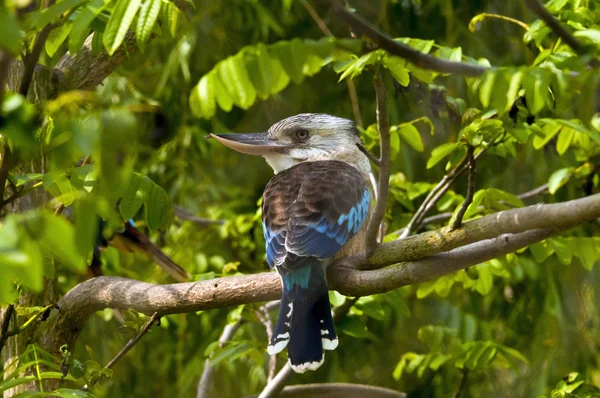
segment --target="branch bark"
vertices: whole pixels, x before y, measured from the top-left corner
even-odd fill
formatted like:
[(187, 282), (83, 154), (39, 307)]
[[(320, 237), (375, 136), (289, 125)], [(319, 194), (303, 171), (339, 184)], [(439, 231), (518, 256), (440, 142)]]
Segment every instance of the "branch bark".
[(547, 26), (576, 52), (580, 54), (583, 53), (584, 47), (560, 22), (560, 21), (550, 14), (541, 2), (540, 0), (524, 0), (524, 2), (528, 8), (538, 16), (541, 20), (545, 22)]
[[(386, 292), (407, 285), (426, 281), (514, 251), (593, 219), (600, 217), (600, 193), (583, 198), (556, 204), (543, 204), (504, 211), (466, 222), (461, 229), (452, 230), (448, 227), (380, 245), (369, 259), (360, 254), (329, 266), (327, 278), (330, 287), (348, 296), (363, 296)], [(281, 286), (279, 278), (275, 273), (270, 272), (251, 275), (227, 277), (202, 282), (158, 285), (117, 277), (97, 277), (79, 284), (66, 294), (58, 303), (60, 310), (52, 313), (40, 337), (45, 347), (53, 348), (73, 341), (90, 315), (105, 308), (132, 309), (147, 314), (157, 312), (161, 315), (227, 307), (247, 303), (261, 302), (279, 298)], [(392, 264), (398, 264), (392, 267), (380, 268)]]
[(368, 37), (380, 48), (385, 50), (391, 54), (405, 59), (417, 66), (421, 68), (450, 74), (468, 76), (478, 76), (490, 68), (482, 66), (444, 60), (421, 52), (401, 42), (396, 41), (364, 19), (358, 15), (347, 10), (339, 1), (335, 1), (333, 5), (333, 11), (337, 17), (349, 25), (356, 33), (364, 35)]

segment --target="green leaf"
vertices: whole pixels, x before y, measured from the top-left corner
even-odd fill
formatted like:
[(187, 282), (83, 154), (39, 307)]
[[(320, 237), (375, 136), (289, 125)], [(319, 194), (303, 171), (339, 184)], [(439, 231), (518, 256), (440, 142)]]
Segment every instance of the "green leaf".
[(49, 57), (53, 57), (54, 55), (61, 46), (69, 34), (71, 30), (72, 26), (70, 23), (65, 23), (51, 31), (45, 43), (45, 49)]
[(98, 236), (98, 223), (99, 221), (96, 209), (97, 201), (93, 197), (86, 195), (81, 197), (75, 204), (74, 209), (74, 224), (76, 233), (75, 236), (75, 243), (79, 252), (83, 257), (87, 257), (88, 253), (92, 250)]
[(549, 96), (550, 75), (548, 71), (541, 69), (530, 69), (524, 78), (525, 95), (530, 112), (535, 115), (539, 113), (546, 106), (546, 102)]
[(383, 65), (389, 70), (392, 75), (401, 86), (407, 87), (410, 81), (409, 71), (406, 67), (406, 61), (398, 57), (390, 56), (386, 55), (383, 59)]
[(270, 47), (270, 51), (277, 57), (286, 73), (294, 83), (301, 83), (304, 77), (303, 70), (304, 64), (307, 57), (307, 51), (305, 43), (297, 38), (296, 38), (288, 42), (279, 42)]
[(112, 0), (93, 0), (91, 3), (87, 4), (83, 10), (79, 14), (74, 21), (72, 26), (71, 33), (69, 37), (69, 52), (74, 55), (83, 45), (90, 31), (89, 27), (92, 22), (100, 13), (104, 9), (110, 4)]
[(161, 8), (162, 0), (146, 0), (141, 9), (137, 24), (136, 35), (136, 40), (141, 50), (145, 49), (145, 44), (149, 38), (153, 28), (157, 20)]
[(0, 4), (0, 48), (5, 49), (13, 55), (17, 55), (21, 51), (22, 41), (25, 37), (25, 34), (20, 27), (14, 14), (6, 8), (5, 1)]
[[(495, 80), (497, 75), (495, 71), (488, 71), (485, 75), (481, 84), (479, 88), (479, 98), (483, 108), (488, 108), (493, 91), (494, 85)], [(499, 95), (502, 93), (498, 93), (495, 95)]]
[(419, 132), (416, 127), (412, 124), (404, 124), (399, 126), (399, 134), (408, 144), (410, 146), (414, 149), (419, 152), (424, 152), (424, 146)]
[(118, 1), (107, 23), (103, 36), (103, 44), (109, 55), (113, 55), (122, 43), (137, 12), (141, 4), (141, 0), (118, 0)]
[(90, 0), (63, 0), (43, 10), (29, 13), (25, 19), (27, 25), (36, 30), (41, 30), (42, 28), (58, 19), (63, 14), (89, 1)]
[(248, 75), (244, 62), (243, 54), (236, 55), (220, 62), (217, 67), (217, 72), (222, 83), (225, 83), (224, 87), (229, 96), (233, 101), (233, 103), (243, 109), (248, 109), (254, 102), (256, 98), (256, 90), (252, 84)]
[(427, 163), (427, 169), (431, 168), (444, 158), (450, 154), (458, 148), (458, 143), (447, 143), (437, 147), (433, 150), (430, 158)]
[[(213, 117), (216, 111), (215, 80), (216, 76), (214, 72), (210, 72), (202, 77), (196, 86), (192, 90), (190, 97), (190, 106), (192, 111), (195, 116), (207, 119)], [(229, 109), (224, 110), (231, 110), (231, 104), (229, 101)]]
[(557, 152), (561, 155), (565, 153), (570, 146), (573, 141), (576, 131), (573, 129), (568, 127), (564, 127), (561, 131), (558, 137), (556, 145)]
[(596, 29), (585, 29), (583, 30), (579, 30), (574, 32), (573, 35), (580, 38), (585, 38), (591, 41), (596, 45), (600, 45), (600, 30)]
[(558, 189), (567, 183), (571, 177), (573, 172), (573, 167), (566, 167), (568, 168), (563, 168), (556, 171), (550, 176), (548, 183), (548, 187), (550, 194), (554, 195)]
[(146, 219), (149, 227), (154, 230), (158, 228), (165, 231), (170, 227), (174, 217), (173, 205), (166, 191), (155, 183), (148, 177), (137, 173), (133, 173), (130, 182), (122, 196), (119, 209), (123, 219), (128, 220), (133, 218), (140, 210), (144, 205)]

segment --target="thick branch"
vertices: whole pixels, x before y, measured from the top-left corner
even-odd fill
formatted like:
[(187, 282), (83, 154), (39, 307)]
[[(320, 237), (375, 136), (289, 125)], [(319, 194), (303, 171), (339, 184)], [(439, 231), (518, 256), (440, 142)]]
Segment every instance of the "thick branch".
[(420, 68), (427, 69), (450, 74), (470, 76), (478, 76), (490, 68), (482, 66), (444, 60), (421, 52), (401, 42), (396, 41), (364, 19), (355, 13), (350, 12), (338, 1), (334, 1), (333, 10), (338, 17), (349, 25), (356, 33), (364, 35), (368, 37), (379, 47), (394, 55), (405, 59), (409, 61)]
[(524, 0), (527, 7), (538, 16), (541, 20), (545, 22), (547, 26), (576, 52), (580, 54), (583, 52), (584, 46), (562, 25), (558, 19), (551, 15), (541, 2), (540, 0)]
[[(467, 222), (460, 229), (452, 230), (448, 227), (380, 245), (368, 260), (359, 255), (328, 267), (328, 282), (330, 287), (350, 296), (361, 296), (381, 293), (407, 285), (422, 282), (511, 252), (588, 221), (600, 217), (600, 193), (583, 198), (556, 204), (543, 204), (504, 211)], [(148, 314), (157, 312), (161, 315), (227, 307), (247, 303), (261, 302), (275, 299), (280, 296), (281, 283), (276, 273), (263, 273), (252, 275), (228, 277), (193, 283), (158, 285), (116, 277), (100, 277), (91, 279), (76, 286), (61, 299), (58, 304), (60, 311), (53, 312), (47, 323), (52, 330), (45, 332), (42, 338), (55, 340), (44, 342), (46, 347), (57, 347), (72, 340), (90, 315), (105, 308), (132, 309)], [(352, 267), (377, 268), (393, 264), (399, 264), (392, 267), (367, 271), (358, 270)]]
[(377, 189), (377, 201), (369, 222), (366, 235), (366, 252), (369, 253), (376, 247), (377, 243), (378, 232), (385, 215), (389, 188), (390, 160), (390, 132), (387, 108), (387, 97), (384, 84), (380, 74), (376, 73), (373, 83), (376, 94), (377, 112), (377, 122), (380, 138), (380, 147), (379, 170)]

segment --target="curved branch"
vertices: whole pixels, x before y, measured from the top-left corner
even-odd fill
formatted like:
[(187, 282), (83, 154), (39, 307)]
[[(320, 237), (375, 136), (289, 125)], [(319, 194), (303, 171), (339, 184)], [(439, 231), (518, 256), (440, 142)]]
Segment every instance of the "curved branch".
[(339, 1), (335, 1), (333, 7), (333, 11), (338, 17), (349, 25), (356, 33), (365, 35), (371, 39), (378, 47), (383, 49), (393, 55), (406, 59), (418, 67), (445, 73), (468, 76), (476, 76), (485, 72), (488, 68), (483, 66), (458, 62), (449, 61), (432, 56), (421, 52), (403, 43), (394, 40), (364, 19), (355, 13), (349, 12)]
[[(322, 384), (309, 384), (290, 386), (286, 387), (278, 396), (283, 397), (295, 398), (314, 397), (318, 396), (330, 398), (361, 398), (365, 397), (380, 398), (405, 398), (407, 394), (386, 388), (367, 385), (344, 383), (324, 383)], [(257, 397), (255, 395), (246, 398)]]
[[(380, 245), (369, 260), (358, 255), (329, 266), (327, 276), (329, 287), (349, 296), (362, 296), (386, 292), (406, 285), (418, 283), (447, 274), (514, 251), (600, 216), (600, 193), (585, 198), (554, 204), (538, 205), (504, 211), (464, 223), (460, 229), (452, 230), (448, 227)], [(269, 272), (252, 275), (226, 277), (202, 282), (158, 285), (117, 277), (97, 277), (77, 285), (58, 302), (60, 310), (53, 313), (46, 323), (51, 330), (46, 329), (41, 339), (46, 347), (57, 347), (75, 338), (90, 314), (105, 308), (131, 309), (148, 314), (157, 312), (161, 315), (227, 307), (247, 303), (261, 302), (275, 299), (280, 296), (281, 283), (276, 273)], [(355, 267), (381, 267), (391, 264), (399, 265), (375, 270), (360, 270)]]

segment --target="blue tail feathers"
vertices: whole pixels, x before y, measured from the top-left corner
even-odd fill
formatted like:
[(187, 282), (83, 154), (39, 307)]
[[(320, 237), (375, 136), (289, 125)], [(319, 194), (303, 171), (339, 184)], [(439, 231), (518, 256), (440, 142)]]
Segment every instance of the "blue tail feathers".
[(284, 286), (278, 319), (268, 349), (270, 355), (277, 353), (287, 347), (289, 361), (295, 372), (302, 373), (308, 370), (316, 370), (324, 361), (324, 350), (332, 350), (337, 347), (338, 341), (333, 324), (328, 293), (321, 262), (315, 259), (315, 261), (296, 270), (289, 272), (281, 276)]

